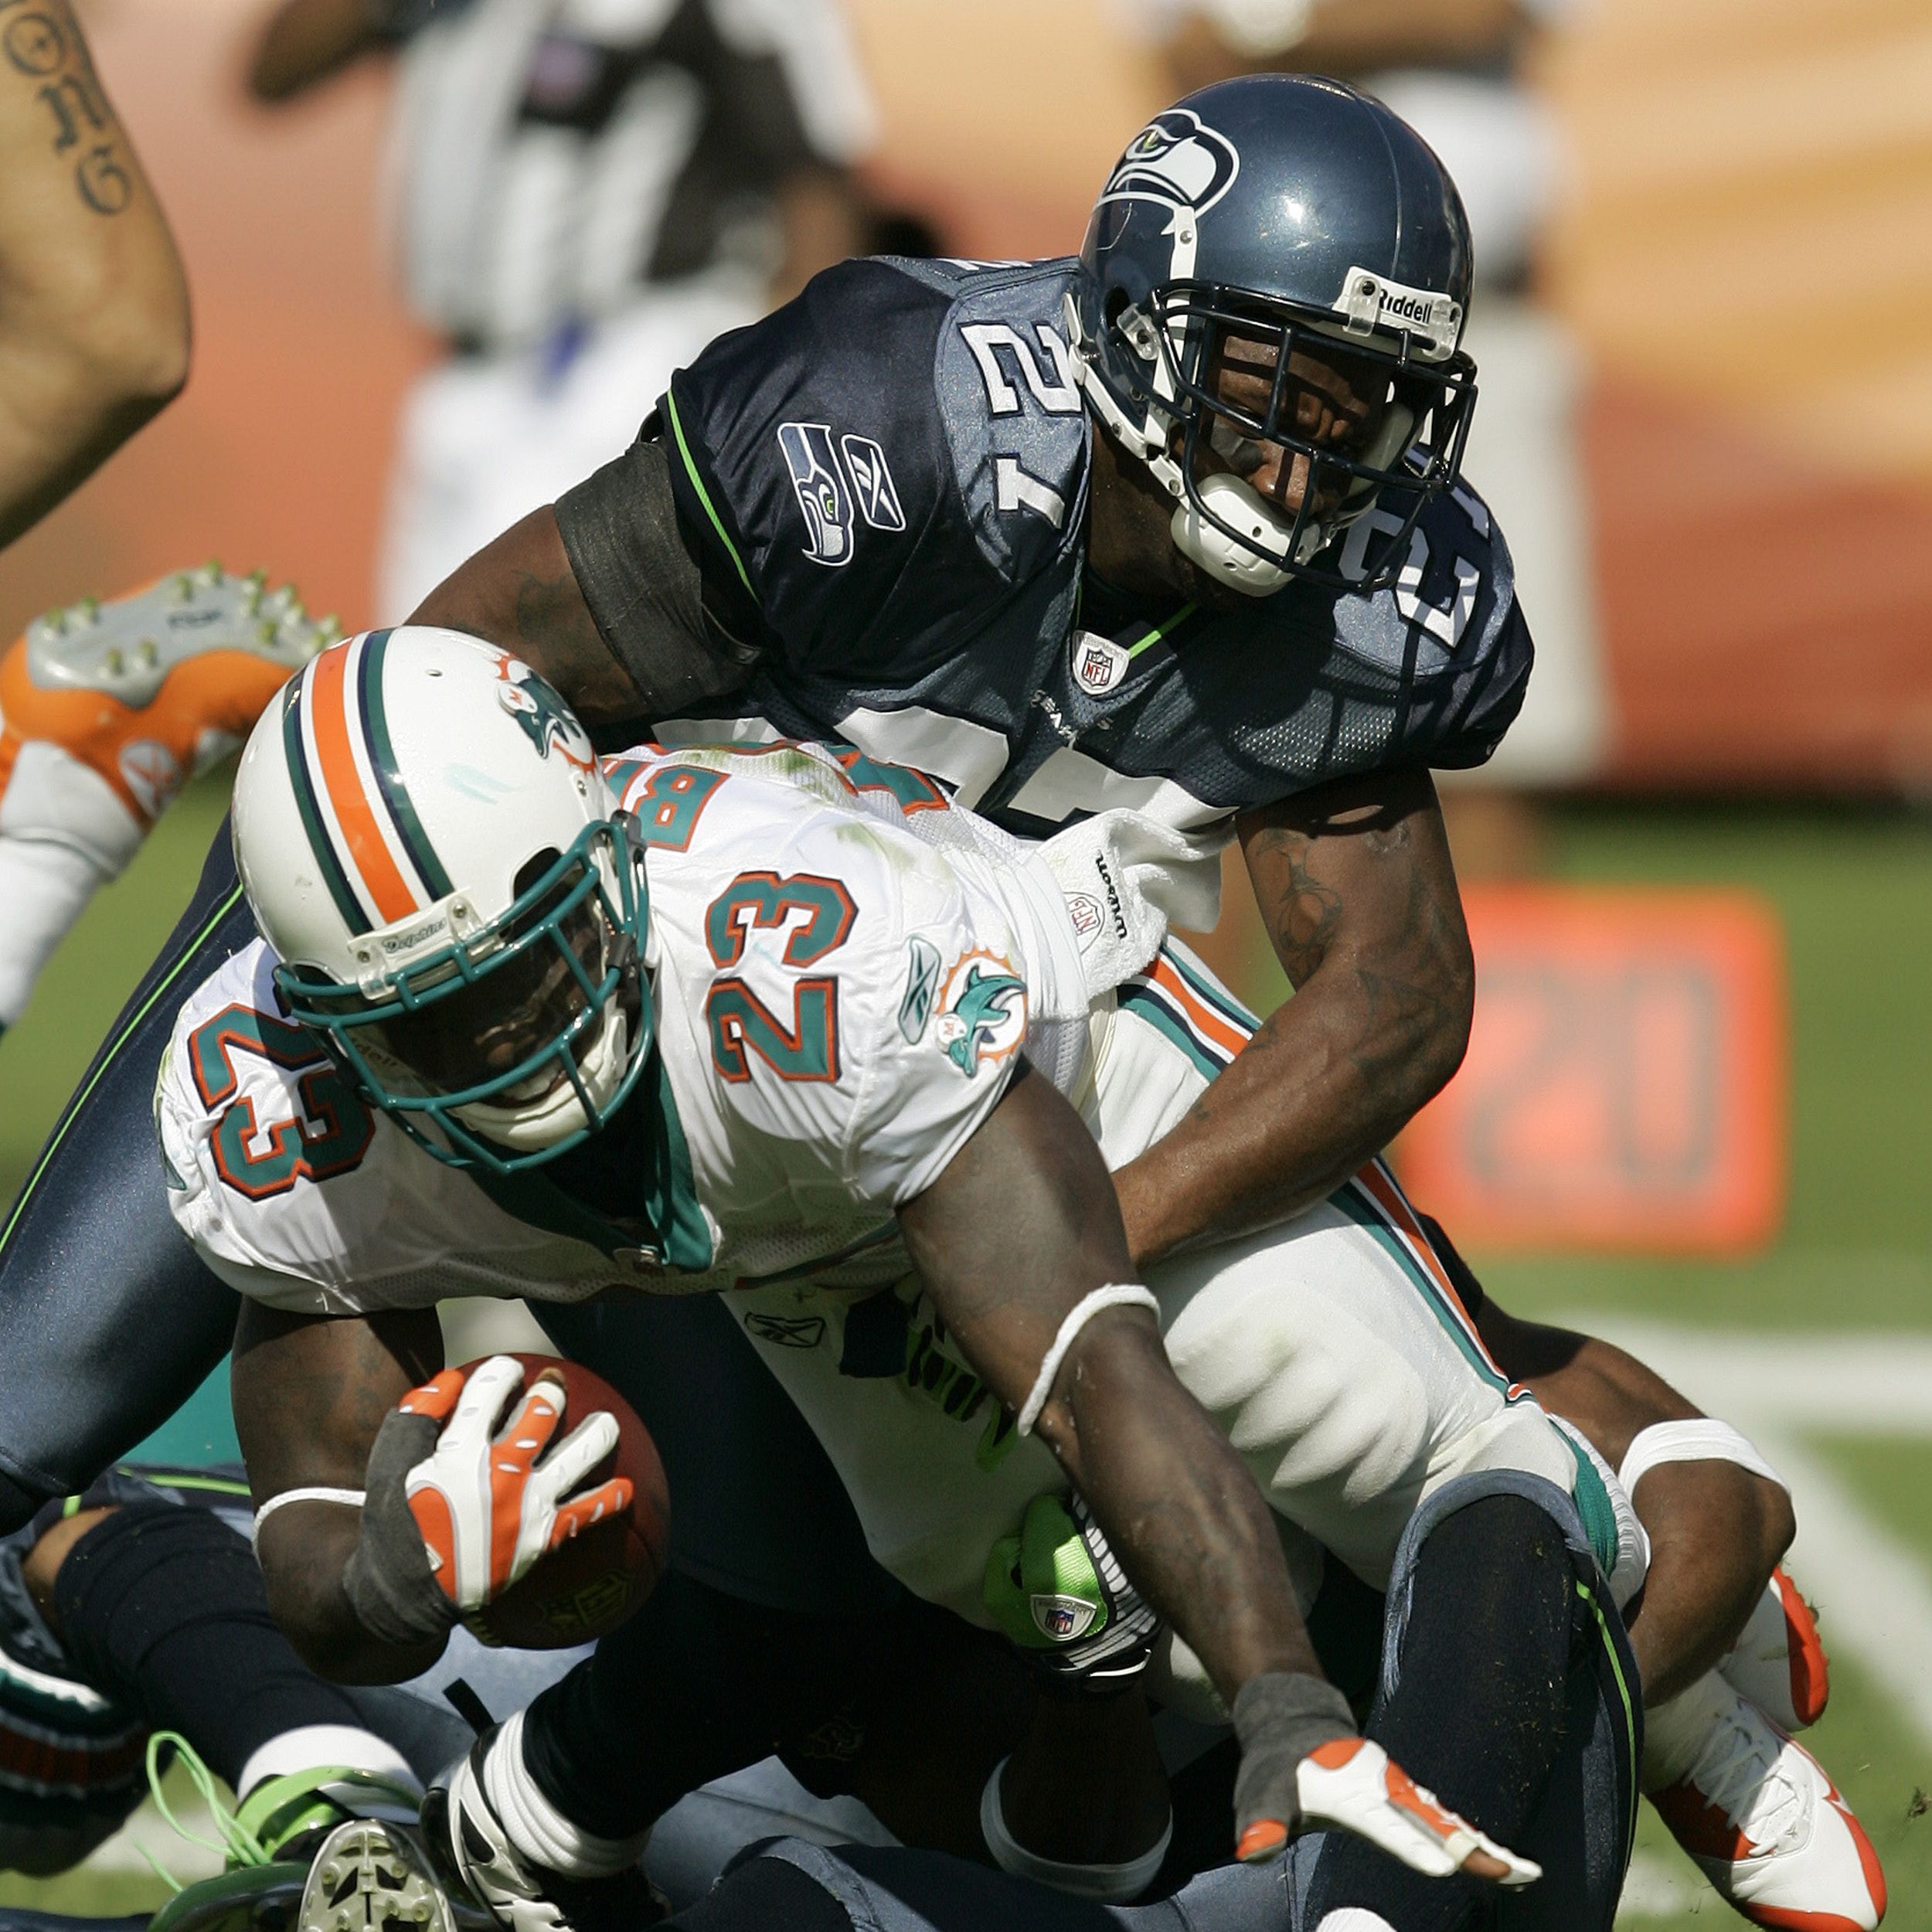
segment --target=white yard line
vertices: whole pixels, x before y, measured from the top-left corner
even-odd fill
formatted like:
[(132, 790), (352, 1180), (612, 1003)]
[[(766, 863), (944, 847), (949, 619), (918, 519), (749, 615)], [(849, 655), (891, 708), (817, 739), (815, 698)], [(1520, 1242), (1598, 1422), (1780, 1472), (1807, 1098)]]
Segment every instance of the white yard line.
[(1707, 1909), (1718, 1913), (1725, 1909), (1716, 1901), (1702, 1879), (1688, 1862), (1640, 1851), (1633, 1855), (1617, 1908), (1617, 1925), (1648, 1919), (1672, 1918)]
[(1573, 1314), (1561, 1319), (1619, 1343), (1682, 1388), (1693, 1401), (1744, 1428), (1754, 1423), (1789, 1431), (1817, 1429), (1835, 1434), (1932, 1434), (1932, 1337), (1923, 1332), (1845, 1335), (1701, 1328), (1634, 1319), (1600, 1311)]

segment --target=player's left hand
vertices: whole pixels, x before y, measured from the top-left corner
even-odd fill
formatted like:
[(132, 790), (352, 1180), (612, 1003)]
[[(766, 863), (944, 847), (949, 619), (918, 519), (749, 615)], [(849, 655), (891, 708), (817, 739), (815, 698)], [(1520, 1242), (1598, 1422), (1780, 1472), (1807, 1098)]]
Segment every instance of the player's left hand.
[[(1278, 1672), (1253, 1680), (1237, 1696), (1233, 1714), (1243, 1753), (1236, 1784), (1236, 1857), (1253, 1863), (1276, 1856), (1298, 1832), (1325, 1826), (1345, 1830), (1368, 1840), (1413, 1869), (1430, 1876), (1447, 1876), (1461, 1871), (1515, 1889), (1541, 1876), (1541, 1867), (1508, 1851), (1419, 1786), (1373, 1741), (1354, 1735), (1339, 1714), (1332, 1719), (1318, 1714), (1305, 1689), (1320, 1682)], [(1332, 1735), (1311, 1747), (1310, 1738), (1325, 1727)]]
[(616, 1477), (580, 1494), (573, 1492), (618, 1443), (619, 1424), (607, 1411), (593, 1412), (544, 1455), (563, 1417), (565, 1393), (557, 1380), (542, 1375), (522, 1393), (523, 1366), (512, 1358), (498, 1355), (468, 1372), (447, 1369), (405, 1397), (385, 1420), (369, 1457), (361, 1541), (343, 1579), (359, 1618), (373, 1634), (393, 1642), (426, 1641), (511, 1588), (543, 1555), (610, 1512), (629, 1507), (633, 1485)]
[(1117, 1688), (1144, 1671), (1160, 1626), (1158, 1618), (1128, 1580), (1082, 1498), (1075, 1492), (1064, 1499), (1051, 1495), (1036, 1497), (1027, 1509), (1019, 1534), (998, 1539), (990, 1551), (982, 1586), (982, 1602), (1012, 1641), (1056, 1679), (1096, 1692)]

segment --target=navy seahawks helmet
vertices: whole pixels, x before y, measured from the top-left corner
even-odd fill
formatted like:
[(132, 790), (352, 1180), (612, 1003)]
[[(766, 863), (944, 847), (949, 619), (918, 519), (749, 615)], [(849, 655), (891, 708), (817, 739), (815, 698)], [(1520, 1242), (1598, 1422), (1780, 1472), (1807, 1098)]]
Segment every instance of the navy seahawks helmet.
[[(1177, 548), (1218, 579), (1250, 595), (1267, 596), (1296, 576), (1349, 590), (1376, 590), (1397, 580), (1423, 505), (1456, 482), (1475, 399), (1475, 365), (1459, 349), (1472, 280), (1470, 230), (1455, 187), (1437, 158), (1408, 125), (1379, 102), (1335, 81), (1311, 77), (1261, 73), (1201, 89), (1157, 117), (1130, 142), (1098, 199), (1082, 250), (1080, 294), (1067, 302), (1082, 389), (1103, 424), (1177, 502), (1172, 527)], [(1382, 385), (1380, 422), (1369, 446), (1350, 455), (1297, 435), (1290, 355), (1342, 352)], [(1200, 461), (1204, 444), (1226, 455), (1257, 443), (1277, 445), (1309, 464), (1301, 507), (1291, 519), (1231, 472)], [(1276, 346), (1271, 396), (1260, 414), (1233, 406), (1212, 388), (1217, 352), (1232, 338)], [(1355, 525), (1359, 540), (1337, 543)]]

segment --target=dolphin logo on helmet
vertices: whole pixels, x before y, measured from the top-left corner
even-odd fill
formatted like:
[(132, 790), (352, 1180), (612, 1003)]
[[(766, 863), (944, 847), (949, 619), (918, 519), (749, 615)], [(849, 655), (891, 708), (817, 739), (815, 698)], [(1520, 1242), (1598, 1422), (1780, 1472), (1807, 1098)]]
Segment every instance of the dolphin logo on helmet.
[(566, 761), (580, 770), (588, 770), (595, 754), (577, 719), (555, 689), (529, 665), (503, 652), (497, 657), (497, 675), (502, 682), (498, 700), (529, 737), (540, 756), (546, 758), (554, 744)]

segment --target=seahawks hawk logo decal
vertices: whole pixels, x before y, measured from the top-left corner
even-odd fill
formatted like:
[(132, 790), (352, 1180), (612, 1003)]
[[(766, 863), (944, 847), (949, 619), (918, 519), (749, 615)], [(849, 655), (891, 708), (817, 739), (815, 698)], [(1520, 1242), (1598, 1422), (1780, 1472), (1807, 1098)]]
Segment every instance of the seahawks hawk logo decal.
[(505, 654), (498, 658), (498, 698), (504, 709), (517, 721), (541, 757), (547, 759), (553, 744), (567, 764), (587, 771), (594, 762), (594, 753), (588, 738), (559, 693), (540, 675), (521, 662)]
[(984, 1064), (997, 1063), (1015, 1053), (1024, 1039), (1026, 1026), (1026, 985), (1005, 960), (988, 952), (975, 951), (954, 964), (941, 998), (934, 1036), (960, 1073), (971, 1078)]
[(1175, 107), (1156, 117), (1130, 143), (1098, 200), (1102, 204), (1115, 200), (1148, 199), (1199, 214), (1213, 206), (1233, 184), (1240, 167), (1238, 153), (1226, 137), (1206, 124), (1190, 110)]

